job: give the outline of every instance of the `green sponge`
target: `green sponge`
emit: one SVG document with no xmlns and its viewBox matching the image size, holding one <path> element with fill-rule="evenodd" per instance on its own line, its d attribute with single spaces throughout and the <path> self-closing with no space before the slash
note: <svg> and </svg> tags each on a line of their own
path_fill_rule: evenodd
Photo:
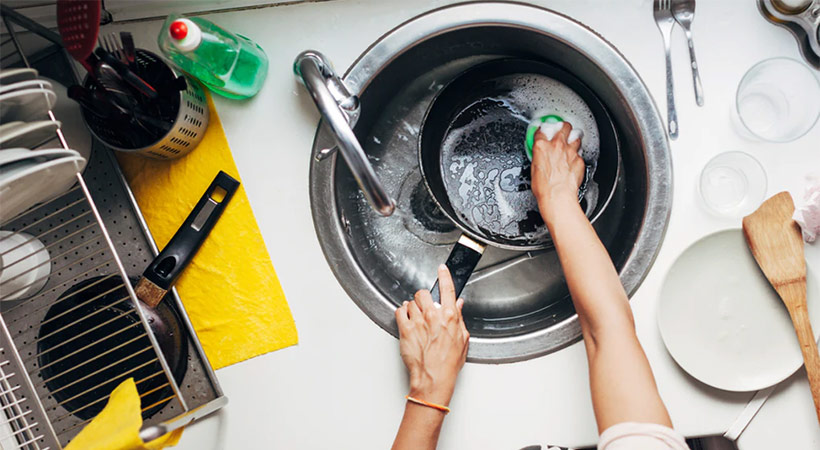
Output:
<svg viewBox="0 0 820 450">
<path fill-rule="evenodd" d="M 527 129 L 525 143 L 526 154 L 531 162 L 533 156 L 532 151 L 534 143 L 534 136 L 541 124 L 545 122 L 554 123 L 564 122 L 560 116 L 552 114 L 544 115 L 532 121 Z"/>
</svg>

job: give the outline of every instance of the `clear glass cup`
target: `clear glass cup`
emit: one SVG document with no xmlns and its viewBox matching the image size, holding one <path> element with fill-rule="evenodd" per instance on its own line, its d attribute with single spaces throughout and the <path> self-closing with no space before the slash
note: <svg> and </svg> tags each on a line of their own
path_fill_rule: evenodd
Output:
<svg viewBox="0 0 820 450">
<path fill-rule="evenodd" d="M 762 202 L 765 198 L 767 187 L 767 177 L 763 166 L 753 157 L 746 153 L 738 151 L 732 151 L 719 154 L 709 161 L 701 172 L 700 178 L 699 189 L 702 199 L 709 210 L 719 216 L 734 218 L 744 216 L 754 211 Z"/>
<path fill-rule="evenodd" d="M 751 137 L 770 142 L 790 142 L 806 134 L 816 123 L 820 115 L 820 81 L 810 68 L 794 59 L 780 57 L 764 60 L 754 65 L 746 73 L 739 84 L 736 96 L 736 105 L 733 115 L 745 137 Z"/>
</svg>

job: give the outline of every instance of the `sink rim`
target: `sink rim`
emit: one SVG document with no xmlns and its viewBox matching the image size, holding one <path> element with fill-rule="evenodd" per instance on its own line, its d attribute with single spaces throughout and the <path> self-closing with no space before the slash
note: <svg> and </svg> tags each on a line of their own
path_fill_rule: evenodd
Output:
<svg viewBox="0 0 820 450">
<path fill-rule="evenodd" d="M 588 27 L 568 17 L 545 8 L 518 3 L 480 2 L 452 5 L 432 10 L 410 19 L 389 31 L 364 51 L 346 72 L 344 79 L 349 89 L 357 94 L 363 91 L 371 79 L 400 54 L 430 37 L 449 31 L 476 26 L 508 26 L 527 29 L 548 35 L 569 44 L 577 51 L 584 54 L 608 75 L 633 114 L 629 119 L 642 130 L 641 140 L 645 148 L 647 192 L 644 215 L 633 249 L 620 272 L 620 277 L 628 295 L 632 295 L 647 275 L 660 248 L 669 220 L 672 198 L 672 172 L 670 148 L 659 112 L 650 93 L 636 71 L 614 46 Z M 335 194 L 337 154 L 323 161 L 313 159 L 310 165 L 310 193 L 313 222 L 324 254 L 336 278 L 353 301 L 369 318 L 394 337 L 399 336 L 395 321 L 395 306 L 366 276 L 348 245 Z M 500 363 L 520 361 L 556 351 L 580 340 L 580 329 L 577 316 L 573 316 L 551 327 L 522 335 L 496 338 L 471 338 L 468 359 L 472 362 Z M 314 154 L 332 139 L 320 121 L 313 144 Z"/>
</svg>

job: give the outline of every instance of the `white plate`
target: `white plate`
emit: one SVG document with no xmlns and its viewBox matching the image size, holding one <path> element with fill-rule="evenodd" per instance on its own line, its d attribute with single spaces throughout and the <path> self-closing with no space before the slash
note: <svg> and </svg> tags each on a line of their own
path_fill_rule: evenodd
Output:
<svg viewBox="0 0 820 450">
<path fill-rule="evenodd" d="M 0 148 L 12 148 L 16 147 L 32 149 L 53 139 L 56 138 L 56 131 L 62 123 L 49 120 L 42 121 L 28 122 L 13 122 L 10 124 L 19 124 L 14 127 L 0 126 Z"/>
<path fill-rule="evenodd" d="M 37 77 L 38 73 L 35 69 L 27 68 L 17 68 L 13 69 L 9 69 L 0 71 L 0 84 L 4 85 L 11 84 L 21 81 L 30 80 Z"/>
<path fill-rule="evenodd" d="M 0 185 L 2 185 L 4 179 L 10 175 L 11 167 L 9 166 L 13 164 L 18 168 L 22 162 L 29 166 L 46 162 L 50 160 L 72 156 L 74 157 L 81 156 L 78 152 L 68 149 L 53 149 L 31 150 L 23 148 L 15 148 L 13 149 L 6 149 L 0 150 Z"/>
<path fill-rule="evenodd" d="M 5 123 L 11 121 L 26 121 L 36 118 L 43 118 L 51 108 L 55 105 L 56 99 L 56 94 L 50 89 L 37 88 L 35 89 L 26 89 L 10 92 L 0 95 L 0 122 Z"/>
<path fill-rule="evenodd" d="M 755 391 L 780 383 L 803 365 L 802 356 L 794 328 L 785 307 L 758 267 L 746 244 L 742 230 L 734 229 L 711 234 L 694 243 L 679 256 L 666 276 L 659 303 L 658 322 L 663 341 L 674 360 L 688 373 L 702 382 L 714 387 L 729 391 Z M 820 293 L 817 281 L 809 270 L 808 279 L 808 310 L 816 337 L 820 329 Z"/>
<path fill-rule="evenodd" d="M 76 181 L 76 173 L 80 172 L 85 159 L 79 156 L 69 156 L 37 164 L 32 167 L 14 168 L 8 173 L 0 173 L 0 204 L 4 205 L 0 211 L 0 223 L 8 221 L 34 205 L 55 198 L 69 189 Z"/>
<path fill-rule="evenodd" d="M 62 123 L 61 128 L 62 133 L 69 147 L 75 150 L 87 159 L 90 159 L 92 144 L 92 138 L 88 127 L 85 123 L 79 104 L 68 97 L 67 92 L 67 88 L 57 81 L 45 78 L 41 78 L 50 80 L 53 86 L 53 90 L 57 96 L 57 104 L 52 108 L 52 112 L 57 120 Z"/>
<path fill-rule="evenodd" d="M 13 148 L 11 149 L 6 149 L 0 150 L 0 169 L 2 169 L 2 166 L 16 162 L 21 160 L 31 158 L 31 150 L 23 148 Z"/>
<path fill-rule="evenodd" d="M 40 148 L 30 151 L 37 157 L 46 157 L 51 160 L 67 157 L 79 157 L 83 159 L 79 163 L 79 171 L 82 172 L 87 164 L 87 159 L 82 154 L 77 151 L 72 149 L 56 148 L 51 149 Z"/>
<path fill-rule="evenodd" d="M 20 81 L 12 84 L 6 84 L 0 85 L 0 94 L 25 89 L 40 88 L 49 89 L 53 90 L 52 83 L 48 81 L 40 79 L 33 79 L 31 80 Z"/>
<path fill-rule="evenodd" d="M 0 291 L 0 301 L 12 301 L 33 295 L 40 291 L 48 281 L 51 271 L 51 264 L 47 263 L 50 257 L 49 253 L 41 241 L 35 237 L 25 233 L 18 233 L 0 230 L 0 283 L 2 287 Z"/>
</svg>

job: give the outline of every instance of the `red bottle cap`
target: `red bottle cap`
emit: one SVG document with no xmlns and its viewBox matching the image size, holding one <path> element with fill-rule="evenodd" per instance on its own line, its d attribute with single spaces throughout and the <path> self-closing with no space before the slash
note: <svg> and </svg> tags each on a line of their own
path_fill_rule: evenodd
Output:
<svg viewBox="0 0 820 450">
<path fill-rule="evenodd" d="M 188 34 L 188 27 L 186 23 L 180 20 L 175 20 L 170 26 L 170 30 L 169 30 L 171 37 L 177 40 L 181 40 L 185 38 Z"/>
</svg>

